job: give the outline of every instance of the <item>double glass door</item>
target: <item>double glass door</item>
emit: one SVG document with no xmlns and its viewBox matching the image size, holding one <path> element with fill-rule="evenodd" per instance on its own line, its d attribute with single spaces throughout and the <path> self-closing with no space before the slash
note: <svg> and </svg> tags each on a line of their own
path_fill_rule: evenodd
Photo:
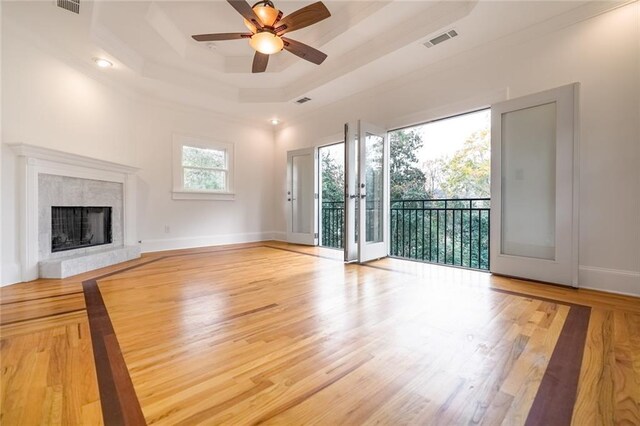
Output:
<svg viewBox="0 0 640 426">
<path fill-rule="evenodd" d="M 345 261 L 365 262 L 387 256 L 389 232 L 388 220 L 389 210 L 389 146 L 385 129 L 359 121 L 345 124 L 345 234 L 344 255 Z"/>
</svg>

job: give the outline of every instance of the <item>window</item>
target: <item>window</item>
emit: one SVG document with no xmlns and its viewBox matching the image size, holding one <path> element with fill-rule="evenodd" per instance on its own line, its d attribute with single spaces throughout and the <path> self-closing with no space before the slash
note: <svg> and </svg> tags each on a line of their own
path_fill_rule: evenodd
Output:
<svg viewBox="0 0 640 426">
<path fill-rule="evenodd" d="M 233 185 L 233 144 L 216 142 L 203 139 L 179 135 L 174 135 L 174 148 L 173 199 L 195 199 L 234 200 Z"/>
</svg>

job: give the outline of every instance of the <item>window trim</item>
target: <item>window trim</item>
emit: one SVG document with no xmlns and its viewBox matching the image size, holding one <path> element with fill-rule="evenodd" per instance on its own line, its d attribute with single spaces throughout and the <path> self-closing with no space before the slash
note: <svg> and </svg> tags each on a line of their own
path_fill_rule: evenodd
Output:
<svg viewBox="0 0 640 426">
<path fill-rule="evenodd" d="M 231 201 L 235 199 L 234 184 L 234 171 L 235 167 L 234 144 L 232 143 L 220 142 L 204 138 L 178 134 L 173 134 L 173 150 L 172 157 L 173 167 L 172 198 L 175 200 L 220 200 Z M 214 168 L 207 168 L 207 170 L 220 170 L 225 172 L 225 178 L 226 189 L 221 191 L 217 190 L 195 190 L 184 187 L 184 170 L 182 153 L 184 146 L 205 149 L 211 149 L 225 152 L 225 158 L 226 168 L 222 169 Z"/>
</svg>

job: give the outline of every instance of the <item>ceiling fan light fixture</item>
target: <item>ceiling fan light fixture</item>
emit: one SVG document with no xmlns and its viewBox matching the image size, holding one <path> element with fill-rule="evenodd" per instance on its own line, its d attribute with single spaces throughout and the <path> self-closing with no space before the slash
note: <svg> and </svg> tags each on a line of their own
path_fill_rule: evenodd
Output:
<svg viewBox="0 0 640 426">
<path fill-rule="evenodd" d="M 278 52 L 282 50 L 284 46 L 283 40 L 278 36 L 272 33 L 267 31 L 263 31 L 255 34 L 250 38 L 249 43 L 252 48 L 257 51 L 264 54 L 273 54 Z"/>
<path fill-rule="evenodd" d="M 277 20 L 280 11 L 271 5 L 267 4 L 263 5 L 257 5 L 252 8 L 256 14 L 260 19 L 262 23 L 266 26 L 273 27 L 273 26 Z"/>
<path fill-rule="evenodd" d="M 244 24 L 248 29 L 250 31 L 253 33 L 255 33 L 257 32 L 257 28 L 250 22 L 248 20 L 244 19 Z"/>
</svg>

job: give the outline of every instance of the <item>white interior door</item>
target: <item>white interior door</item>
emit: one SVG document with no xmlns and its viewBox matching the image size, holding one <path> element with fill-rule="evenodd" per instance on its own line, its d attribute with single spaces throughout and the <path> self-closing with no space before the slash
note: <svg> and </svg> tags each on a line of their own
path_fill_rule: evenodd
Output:
<svg viewBox="0 0 640 426">
<path fill-rule="evenodd" d="M 577 157 L 578 149 L 577 113 L 578 83 L 503 102 L 492 106 L 491 223 L 491 272 L 547 282 L 577 286 L 578 258 L 578 219 L 577 215 L 578 191 Z"/>
<path fill-rule="evenodd" d="M 345 261 L 365 262 L 388 256 L 389 226 L 388 218 L 389 212 L 389 151 L 386 131 L 379 127 L 359 121 L 345 125 Z"/>
<path fill-rule="evenodd" d="M 317 156 L 315 148 L 310 148 L 287 152 L 287 242 L 310 245 L 317 245 Z"/>
</svg>

